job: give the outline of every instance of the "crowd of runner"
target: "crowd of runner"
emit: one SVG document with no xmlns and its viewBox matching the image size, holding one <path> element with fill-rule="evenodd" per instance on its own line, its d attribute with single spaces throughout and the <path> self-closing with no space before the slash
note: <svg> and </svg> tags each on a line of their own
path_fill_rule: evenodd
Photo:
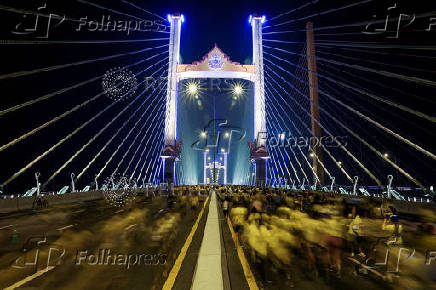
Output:
<svg viewBox="0 0 436 290">
<path fill-rule="evenodd" d="M 339 279 L 344 275 L 368 275 L 386 280 L 411 289 L 420 289 L 426 285 L 434 288 L 436 280 L 436 259 L 432 260 L 431 255 L 436 256 L 436 214 L 432 209 L 421 210 L 418 216 L 408 216 L 407 224 L 403 224 L 403 217 L 390 201 L 355 196 L 351 197 L 314 191 L 305 191 L 237 186 L 216 188 L 224 215 L 229 217 L 240 242 L 247 250 L 250 261 L 255 265 L 262 281 L 268 283 L 272 278 L 271 269 L 287 280 L 289 286 L 293 286 L 293 267 L 306 267 L 316 279 L 319 275 L 334 276 Z M 306 265 L 301 265 L 299 261 L 307 261 Z"/>
</svg>

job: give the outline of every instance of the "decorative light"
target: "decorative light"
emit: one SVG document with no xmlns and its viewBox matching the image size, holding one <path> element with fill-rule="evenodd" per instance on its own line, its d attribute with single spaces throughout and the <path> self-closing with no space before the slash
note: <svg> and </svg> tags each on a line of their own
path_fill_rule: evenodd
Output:
<svg viewBox="0 0 436 290">
<path fill-rule="evenodd" d="M 185 18 L 183 14 L 181 14 L 181 22 L 184 23 L 185 22 Z"/>
<path fill-rule="evenodd" d="M 229 138 L 230 134 L 228 132 L 224 132 L 226 133 L 224 134 L 225 138 Z"/>
<path fill-rule="evenodd" d="M 264 14 L 261 19 L 261 22 L 262 24 L 265 23 L 266 19 L 266 17 Z"/>
<path fill-rule="evenodd" d="M 172 22 L 172 18 L 170 14 L 167 14 L 167 18 L 168 22 L 172 23 L 170 22 Z"/>
<path fill-rule="evenodd" d="M 223 148 L 221 148 L 221 152 L 225 153 L 225 149 Z"/>
<path fill-rule="evenodd" d="M 207 134 L 205 131 L 203 131 L 200 133 L 200 137 L 202 138 L 206 138 Z"/>
<path fill-rule="evenodd" d="M 249 24 L 251 24 L 252 19 L 252 15 L 250 15 L 248 21 Z"/>
<path fill-rule="evenodd" d="M 129 96 L 134 94 L 137 87 L 137 82 L 136 75 L 129 70 L 124 68 L 124 70 L 120 67 L 115 67 L 104 74 L 102 81 L 102 85 L 104 93 L 109 97 L 115 100 L 118 100 L 124 98 L 128 98 Z"/>
<path fill-rule="evenodd" d="M 310 153 L 309 155 L 310 157 L 314 157 L 314 153 Z"/>
<path fill-rule="evenodd" d="M 382 155 L 386 158 L 389 158 L 389 154 L 388 153 L 384 153 L 384 155 Z"/>
<path fill-rule="evenodd" d="M 197 95 L 198 91 L 198 84 L 194 82 L 192 82 L 187 85 L 187 93 L 192 96 L 193 96 Z"/>
<path fill-rule="evenodd" d="M 240 84 L 236 84 L 233 88 L 233 93 L 234 95 L 239 96 L 243 94 L 244 93 L 244 89 L 243 88 Z"/>
<path fill-rule="evenodd" d="M 285 134 L 281 133 L 283 134 L 279 134 L 279 138 L 280 140 L 284 140 L 285 138 Z"/>
<path fill-rule="evenodd" d="M 339 160 L 338 165 L 341 166 L 342 164 L 341 160 L 340 162 Z"/>
</svg>

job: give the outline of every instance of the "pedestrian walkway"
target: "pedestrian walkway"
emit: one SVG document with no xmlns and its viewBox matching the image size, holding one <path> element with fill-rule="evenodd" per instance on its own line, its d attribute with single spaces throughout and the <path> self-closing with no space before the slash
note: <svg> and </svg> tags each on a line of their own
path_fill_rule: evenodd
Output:
<svg viewBox="0 0 436 290">
<path fill-rule="evenodd" d="M 211 197 L 211 201 L 209 204 L 209 209 L 203 239 L 199 253 L 197 265 L 194 276 L 192 287 L 193 290 L 202 290 L 206 289 L 211 290 L 223 290 L 223 281 L 221 261 L 221 242 L 217 204 L 217 200 L 215 192 L 212 192 Z"/>
</svg>

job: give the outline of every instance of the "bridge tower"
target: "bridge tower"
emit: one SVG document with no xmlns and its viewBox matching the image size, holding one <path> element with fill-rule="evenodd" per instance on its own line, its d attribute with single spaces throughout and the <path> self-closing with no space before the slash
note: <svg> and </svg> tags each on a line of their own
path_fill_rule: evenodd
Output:
<svg viewBox="0 0 436 290">
<path fill-rule="evenodd" d="M 250 144 L 250 159 L 255 162 L 255 171 L 256 183 L 261 184 L 267 182 L 267 165 L 269 157 L 266 146 L 267 134 L 266 126 L 265 103 L 264 74 L 263 51 L 262 26 L 265 21 L 265 16 L 255 15 L 250 16 L 249 21 L 252 27 L 253 45 L 253 63 L 255 70 L 255 75 L 254 86 L 255 90 L 254 99 L 254 143 Z"/>
<path fill-rule="evenodd" d="M 168 71 L 166 105 L 165 124 L 164 139 L 165 145 L 161 156 L 163 164 L 163 181 L 169 183 L 175 183 L 175 162 L 179 156 L 181 144 L 176 144 L 177 116 L 177 92 L 178 88 L 177 73 L 177 65 L 179 64 L 180 54 L 181 25 L 184 20 L 183 14 L 174 14 L 172 15 L 168 15 L 168 20 L 170 24 L 169 63 Z"/>
</svg>

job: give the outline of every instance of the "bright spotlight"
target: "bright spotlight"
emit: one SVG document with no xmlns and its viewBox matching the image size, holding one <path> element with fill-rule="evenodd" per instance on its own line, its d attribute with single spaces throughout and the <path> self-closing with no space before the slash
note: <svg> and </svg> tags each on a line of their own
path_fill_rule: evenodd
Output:
<svg viewBox="0 0 436 290">
<path fill-rule="evenodd" d="M 221 148 L 221 152 L 225 153 L 225 149 L 223 148 Z"/>
<path fill-rule="evenodd" d="M 200 133 L 200 137 L 202 138 L 206 138 L 207 134 L 207 133 L 203 131 L 203 132 Z"/>
<path fill-rule="evenodd" d="M 198 84 L 194 82 L 190 83 L 189 83 L 187 87 L 187 93 L 192 96 L 197 95 L 198 91 L 199 87 L 198 89 Z"/>
<path fill-rule="evenodd" d="M 309 155 L 310 157 L 314 157 L 314 153 L 310 153 Z"/>
<path fill-rule="evenodd" d="M 384 153 L 383 157 L 384 156 L 386 158 L 390 157 L 389 156 L 389 154 L 388 153 Z"/>
<path fill-rule="evenodd" d="M 225 138 L 227 138 L 231 135 L 227 132 L 224 134 Z"/>
<path fill-rule="evenodd" d="M 339 160 L 338 165 L 341 166 L 342 164 L 341 160 L 340 162 Z"/>
<path fill-rule="evenodd" d="M 241 86 L 243 85 L 237 84 L 233 87 L 233 93 L 235 96 L 239 96 L 243 94 L 244 92 L 244 88 Z"/>
</svg>

